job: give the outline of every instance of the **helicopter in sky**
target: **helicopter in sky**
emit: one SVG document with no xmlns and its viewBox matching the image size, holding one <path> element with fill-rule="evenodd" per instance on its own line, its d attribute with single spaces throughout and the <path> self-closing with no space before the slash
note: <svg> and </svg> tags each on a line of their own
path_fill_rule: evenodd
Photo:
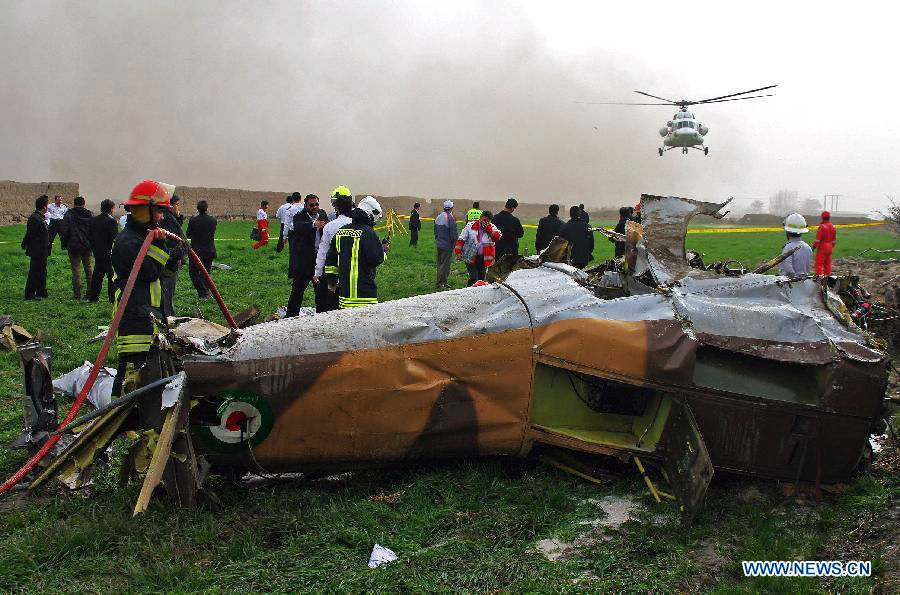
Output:
<svg viewBox="0 0 900 595">
<path fill-rule="evenodd" d="M 690 148 L 702 151 L 706 155 L 709 151 L 708 146 L 704 146 L 704 136 L 709 133 L 709 128 L 697 121 L 692 111 L 688 111 L 689 106 L 700 105 L 773 96 L 773 94 L 746 96 L 745 95 L 771 89 L 778 85 L 771 85 L 766 87 L 695 101 L 685 100 L 675 101 L 657 96 L 641 91 L 634 92 L 651 98 L 659 100 L 663 103 L 624 102 L 578 102 L 587 104 L 604 105 L 654 105 L 675 106 L 679 107 L 679 111 L 665 125 L 659 129 L 659 133 L 663 138 L 663 147 L 658 148 L 658 152 L 661 157 L 665 151 L 680 147 L 683 154 L 687 154 Z"/>
</svg>

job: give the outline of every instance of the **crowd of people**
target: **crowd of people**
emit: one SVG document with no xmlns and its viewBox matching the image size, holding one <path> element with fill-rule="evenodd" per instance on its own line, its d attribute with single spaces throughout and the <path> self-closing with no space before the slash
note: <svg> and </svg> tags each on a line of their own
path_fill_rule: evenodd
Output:
<svg viewBox="0 0 900 595">
<path fill-rule="evenodd" d="M 210 297 L 207 275 L 217 255 L 215 246 L 216 218 L 209 215 L 207 202 L 201 199 L 196 205 L 197 214 L 188 220 L 186 232 L 179 198 L 172 186 L 147 179 L 136 186 L 122 206 L 127 211 L 117 222 L 114 201 L 104 200 L 96 217 L 85 207 L 84 197 L 76 197 L 70 210 L 57 195 L 52 203 L 46 195 L 38 196 L 21 244 L 30 260 L 24 295 L 27 300 L 47 299 L 47 263 L 56 236 L 68 255 L 72 276 L 73 299 L 81 300 L 85 288 L 88 301 L 98 301 L 106 277 L 108 301 L 117 305 L 148 234 L 153 239 L 138 270 L 129 301 L 125 307 L 116 337 L 119 359 L 112 395 L 119 396 L 126 370 L 143 366 L 158 324 L 175 314 L 174 294 L 180 268 L 189 261 L 190 278 L 201 300 Z M 355 204 L 350 189 L 339 185 L 331 194 L 332 213 L 321 208 L 318 195 L 292 193 L 275 213 L 280 225 L 277 252 L 289 247 L 287 274 L 292 281 L 286 316 L 298 315 L 307 289 L 312 284 L 316 313 L 378 303 L 376 269 L 386 260 L 390 247 L 390 238 L 379 239 L 374 227 L 383 214 L 379 202 L 368 195 Z M 519 203 L 511 197 L 496 215 L 474 203 L 460 232 L 452 201 L 447 200 L 434 222 L 438 289 L 447 289 L 452 255 L 466 264 L 469 286 L 484 283 L 487 269 L 500 257 L 519 254 L 519 240 L 525 235 L 521 221 L 514 215 Z M 831 255 L 838 236 L 826 210 L 812 248 L 801 237 L 809 231 L 804 216 L 791 213 L 783 223 L 787 237 L 779 273 L 791 278 L 809 273 L 812 254 L 816 250 L 815 274 L 831 274 Z M 559 205 L 554 204 L 538 223 L 534 250 L 543 251 L 557 235 L 568 240 L 570 265 L 583 269 L 592 260 L 594 237 L 583 205 L 570 207 L 568 221 L 559 219 Z M 624 235 L 628 221 L 640 221 L 640 207 L 621 207 L 613 241 L 617 258 L 625 253 Z M 253 250 L 268 245 L 268 201 L 262 201 L 258 211 Z M 417 247 L 421 227 L 420 204 L 416 202 L 409 216 L 410 246 Z M 185 239 L 189 239 L 200 265 L 189 254 Z"/>
</svg>

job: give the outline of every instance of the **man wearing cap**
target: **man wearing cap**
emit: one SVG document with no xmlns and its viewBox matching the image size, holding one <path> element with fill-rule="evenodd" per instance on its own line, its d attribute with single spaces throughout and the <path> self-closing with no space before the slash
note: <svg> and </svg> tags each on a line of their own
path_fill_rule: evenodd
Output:
<svg viewBox="0 0 900 595">
<path fill-rule="evenodd" d="M 787 240 L 783 247 L 782 254 L 794 252 L 779 264 L 779 274 L 791 278 L 803 276 L 809 273 L 812 250 L 808 244 L 802 240 L 801 236 L 809 231 L 805 219 L 802 215 L 795 213 L 788 216 L 784 222 Z"/>
<path fill-rule="evenodd" d="M 162 293 L 161 278 L 163 269 L 170 257 L 166 249 L 166 231 L 158 226 L 169 206 L 174 186 L 151 180 L 145 180 L 133 188 L 127 203 L 131 211 L 125 227 L 117 236 L 112 250 L 111 259 L 115 275 L 116 305 L 121 301 L 128 278 L 147 235 L 151 235 L 153 240 L 140 267 L 129 299 L 126 305 L 119 325 L 117 334 L 118 366 L 111 393 L 114 398 L 120 396 L 127 369 L 131 367 L 138 369 L 144 364 L 157 329 L 156 320 L 162 320 Z"/>
<path fill-rule="evenodd" d="M 815 240 L 811 250 L 816 251 L 815 266 L 815 271 L 816 275 L 831 275 L 832 269 L 832 255 L 834 247 L 836 244 L 836 229 L 830 221 L 830 211 L 823 211 L 821 214 L 821 222 L 818 228 Z"/>
<path fill-rule="evenodd" d="M 449 289 L 448 279 L 451 263 L 451 258 L 459 233 L 456 221 L 453 215 L 452 210 L 454 205 L 452 201 L 446 200 L 443 204 L 443 210 L 436 218 L 434 224 L 434 230 L 437 259 L 437 276 L 436 289 Z"/>
<path fill-rule="evenodd" d="M 323 279 L 326 259 L 331 242 L 338 230 L 352 222 L 350 215 L 354 206 L 351 192 L 346 186 L 338 186 L 331 194 L 336 210 L 337 215 L 322 228 L 316 257 L 313 281 L 316 285 L 323 283 Z M 322 304 L 317 303 L 317 312 L 331 311 L 339 309 L 338 293 L 326 290 L 321 294 L 323 298 Z"/>
</svg>

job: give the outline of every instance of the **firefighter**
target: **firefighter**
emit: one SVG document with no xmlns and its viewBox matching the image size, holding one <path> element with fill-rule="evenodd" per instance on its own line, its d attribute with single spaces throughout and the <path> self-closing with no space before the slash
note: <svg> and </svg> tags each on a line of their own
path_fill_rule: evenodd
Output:
<svg viewBox="0 0 900 595">
<path fill-rule="evenodd" d="M 367 195 L 350 214 L 351 222 L 338 229 L 331 241 L 326 258 L 324 272 L 329 289 L 336 287 L 340 309 L 377 304 L 376 268 L 385 261 L 385 254 L 389 248 L 388 240 L 381 241 L 373 229 L 374 223 L 381 218 L 381 208 L 377 200 Z"/>
<path fill-rule="evenodd" d="M 136 369 L 143 365 L 157 329 L 156 320 L 163 320 L 161 279 L 163 271 L 170 257 L 166 249 L 166 231 L 158 226 L 169 206 L 174 186 L 151 180 L 145 180 L 135 186 L 125 204 L 130 208 L 130 214 L 124 228 L 116 237 L 111 256 L 112 265 L 115 275 L 114 284 L 116 291 L 114 308 L 117 308 L 132 268 L 147 234 L 152 234 L 154 239 L 140 267 L 129 299 L 119 324 L 117 337 L 118 363 L 116 375 L 111 392 L 113 397 L 120 396 L 123 382 L 129 364 Z"/>
</svg>

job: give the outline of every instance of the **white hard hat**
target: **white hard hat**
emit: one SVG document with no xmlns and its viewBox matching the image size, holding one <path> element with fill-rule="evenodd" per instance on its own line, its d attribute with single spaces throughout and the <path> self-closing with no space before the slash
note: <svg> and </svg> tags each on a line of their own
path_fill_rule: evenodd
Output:
<svg viewBox="0 0 900 595">
<path fill-rule="evenodd" d="M 444 200 L 443 207 L 445 209 L 452 209 L 454 205 L 452 201 L 450 200 L 446 200 L 445 202 Z"/>
<path fill-rule="evenodd" d="M 787 216 L 784 222 L 784 230 L 790 233 L 801 234 L 809 232 L 805 218 L 800 214 L 794 213 Z"/>
<path fill-rule="evenodd" d="M 380 205 L 376 199 L 370 195 L 363 198 L 356 207 L 366 212 L 369 215 L 373 222 L 380 220 L 383 213 Z"/>
</svg>

